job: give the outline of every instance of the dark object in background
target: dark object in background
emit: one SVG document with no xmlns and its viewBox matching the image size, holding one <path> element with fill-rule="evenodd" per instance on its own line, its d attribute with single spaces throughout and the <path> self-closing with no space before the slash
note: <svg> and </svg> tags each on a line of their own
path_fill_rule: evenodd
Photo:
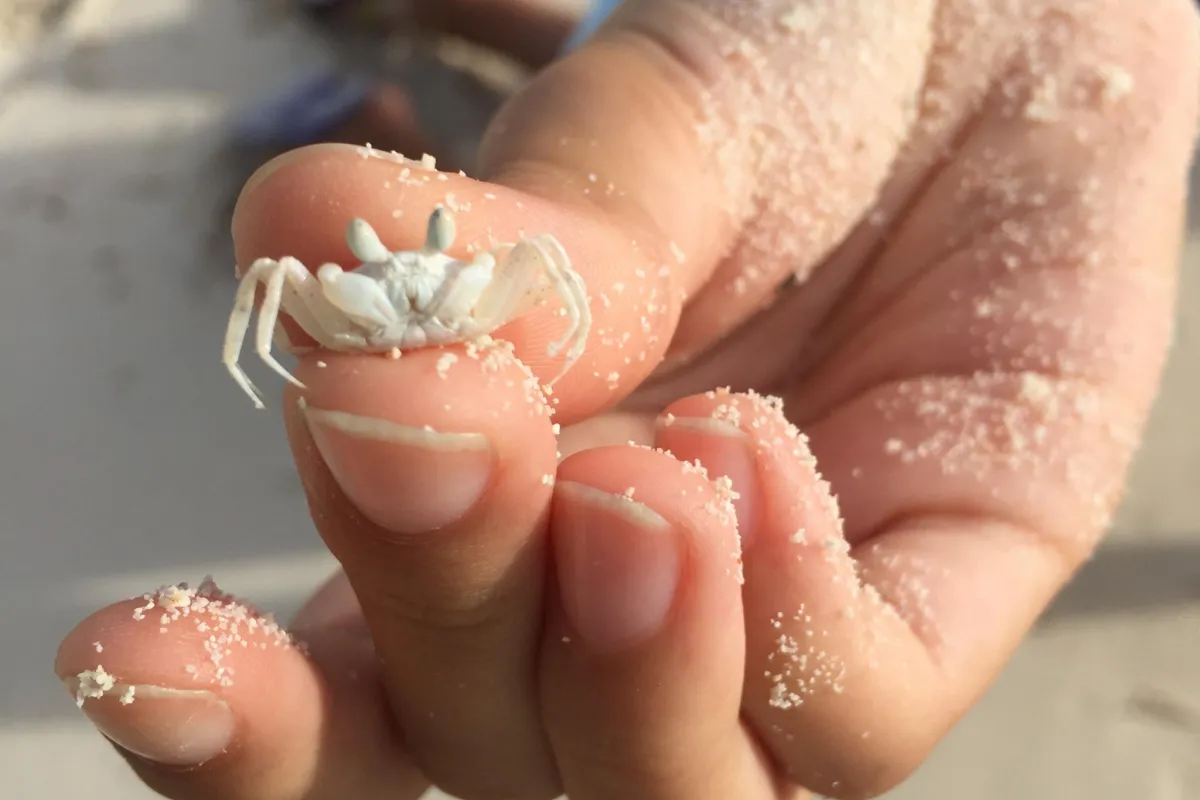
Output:
<svg viewBox="0 0 1200 800">
<path fill-rule="evenodd" d="M 293 148 L 321 140 L 358 112 L 374 89 L 376 81 L 365 77 L 356 77 L 331 71 L 317 75 L 295 87 L 272 103 L 249 109 L 241 117 L 236 126 L 235 135 L 239 142 L 251 147 L 269 147 Z"/>
<path fill-rule="evenodd" d="M 471 165 L 484 129 L 497 108 L 532 72 L 554 58 L 576 19 L 531 0 L 293 0 L 293 5 L 331 56 L 335 66 L 305 79 L 278 96 L 247 109 L 233 126 L 237 145 L 273 154 L 320 141 L 343 141 L 397 151 L 416 159 L 426 152 L 438 158 L 439 168 L 457 170 Z"/>
</svg>

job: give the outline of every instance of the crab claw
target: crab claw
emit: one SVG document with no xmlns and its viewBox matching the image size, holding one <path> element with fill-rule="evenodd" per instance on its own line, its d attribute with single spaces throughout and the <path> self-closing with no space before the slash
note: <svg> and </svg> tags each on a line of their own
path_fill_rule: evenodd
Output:
<svg viewBox="0 0 1200 800">
<path fill-rule="evenodd" d="M 324 296 L 333 305 L 352 319 L 383 327 L 398 321 L 399 316 L 380 284 L 370 278 L 351 272 L 346 272 L 334 264 L 325 264 L 318 269 L 317 277 L 321 284 Z"/>
</svg>

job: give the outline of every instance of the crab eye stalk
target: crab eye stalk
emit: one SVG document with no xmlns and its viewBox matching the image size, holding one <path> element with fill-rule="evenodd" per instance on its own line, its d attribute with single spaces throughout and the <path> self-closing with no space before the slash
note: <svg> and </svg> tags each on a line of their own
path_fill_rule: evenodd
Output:
<svg viewBox="0 0 1200 800">
<path fill-rule="evenodd" d="M 452 245 L 456 236 L 456 227 L 454 219 L 450 212 L 443 207 L 439 205 L 432 212 L 428 223 L 426 240 L 423 248 L 426 253 L 442 253 L 449 249 Z"/>
<path fill-rule="evenodd" d="M 352 253 L 363 263 L 374 263 L 386 261 L 390 255 L 388 250 L 372 227 L 364 220 L 356 218 L 349 223 L 346 233 L 346 241 Z"/>
</svg>

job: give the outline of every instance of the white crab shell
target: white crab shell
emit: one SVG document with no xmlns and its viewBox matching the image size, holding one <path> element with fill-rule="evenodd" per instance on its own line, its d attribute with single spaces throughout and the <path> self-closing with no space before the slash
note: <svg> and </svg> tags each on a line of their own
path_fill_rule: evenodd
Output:
<svg viewBox="0 0 1200 800">
<path fill-rule="evenodd" d="M 279 312 L 286 312 L 321 348 L 352 352 L 383 352 L 457 343 L 485 336 L 523 313 L 552 290 L 561 298 L 568 326 L 564 336 L 549 347 L 551 357 L 570 345 L 556 381 L 581 357 L 592 322 L 586 287 L 557 240 L 546 233 L 476 255 L 470 262 L 456 259 L 446 253 L 456 235 L 452 216 L 440 206 L 430 216 L 425 245 L 417 251 L 388 251 L 369 224 L 357 218 L 349 224 L 346 236 L 350 249 L 363 263 L 348 271 L 335 264 L 323 264 L 314 275 L 295 258 L 259 259 L 244 274 L 227 330 L 223 361 L 233 377 L 259 408 L 264 407 L 259 393 L 237 362 L 248 329 L 258 284 L 266 288 L 256 331 L 255 350 L 271 368 L 297 386 L 303 386 L 275 360 L 270 351 L 272 339 L 279 334 Z"/>
</svg>

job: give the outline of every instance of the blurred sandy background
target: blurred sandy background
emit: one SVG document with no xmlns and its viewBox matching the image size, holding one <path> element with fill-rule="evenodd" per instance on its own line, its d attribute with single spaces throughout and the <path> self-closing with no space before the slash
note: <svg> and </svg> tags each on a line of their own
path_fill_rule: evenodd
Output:
<svg viewBox="0 0 1200 800">
<path fill-rule="evenodd" d="M 213 572 L 224 585 L 286 616 L 331 567 L 308 521 L 277 417 L 255 412 L 221 370 L 218 351 L 231 297 L 228 203 L 246 173 L 221 150 L 224 119 L 233 110 L 319 66 L 322 57 L 287 20 L 245 0 L 78 0 L 35 49 L 28 47 L 41 24 L 27 12 L 56 4 L 48 0 L 0 0 L 0 342 L 0 509 L 0 676 L 0 796 L 6 800 L 135 800 L 152 797 L 84 721 L 49 670 L 58 639 L 81 617 L 115 598 Z M 1167 383 L 1120 522 L 1103 550 L 1051 610 L 995 688 L 910 784 L 890 796 L 895 800 L 1200 800 L 1200 413 L 1200 237 L 1187 246 L 1177 345 Z"/>
</svg>

